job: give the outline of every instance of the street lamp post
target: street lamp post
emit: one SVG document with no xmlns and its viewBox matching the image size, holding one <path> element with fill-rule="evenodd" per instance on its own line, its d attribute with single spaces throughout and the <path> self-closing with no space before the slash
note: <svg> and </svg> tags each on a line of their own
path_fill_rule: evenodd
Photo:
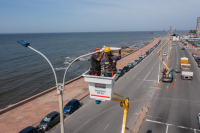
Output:
<svg viewBox="0 0 200 133">
<path fill-rule="evenodd" d="M 38 53 L 44 57 L 47 61 L 51 67 L 53 71 L 55 79 L 57 89 L 57 93 L 59 96 L 59 101 L 60 117 L 61 133 L 64 133 L 64 120 L 63 115 L 64 117 L 63 112 L 63 94 L 65 86 L 64 87 L 65 83 L 65 76 L 69 68 L 74 62 L 80 58 L 96 53 L 101 52 L 101 49 L 100 51 L 96 51 L 91 53 L 80 56 L 72 61 L 67 68 L 64 74 L 63 83 L 57 83 L 57 79 L 55 71 L 51 63 L 42 53 L 31 47 L 30 48 L 30 43 L 27 42 L 23 40 L 18 40 L 17 42 L 24 46 L 25 47 L 27 47 Z"/>
</svg>

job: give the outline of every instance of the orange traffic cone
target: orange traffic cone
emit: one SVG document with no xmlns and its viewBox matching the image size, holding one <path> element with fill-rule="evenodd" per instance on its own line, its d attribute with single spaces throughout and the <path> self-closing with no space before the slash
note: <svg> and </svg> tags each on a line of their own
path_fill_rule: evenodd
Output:
<svg viewBox="0 0 200 133">
<path fill-rule="evenodd" d="M 170 89 L 168 87 L 167 85 L 167 89 Z"/>
<path fill-rule="evenodd" d="M 175 87 L 175 83 L 174 81 L 174 85 Z"/>
</svg>

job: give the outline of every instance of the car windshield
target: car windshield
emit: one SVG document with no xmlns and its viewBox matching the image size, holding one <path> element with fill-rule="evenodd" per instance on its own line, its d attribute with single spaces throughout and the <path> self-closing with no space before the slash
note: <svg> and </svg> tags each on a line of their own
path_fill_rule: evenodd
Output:
<svg viewBox="0 0 200 133">
<path fill-rule="evenodd" d="M 120 72 L 122 71 L 117 71 L 118 74 L 122 73 Z"/>
<path fill-rule="evenodd" d="M 67 103 L 65 107 L 67 108 L 71 108 L 72 104 L 71 103 Z"/>
<path fill-rule="evenodd" d="M 46 117 L 42 120 L 45 122 L 49 122 L 51 118 L 47 117 Z"/>
</svg>

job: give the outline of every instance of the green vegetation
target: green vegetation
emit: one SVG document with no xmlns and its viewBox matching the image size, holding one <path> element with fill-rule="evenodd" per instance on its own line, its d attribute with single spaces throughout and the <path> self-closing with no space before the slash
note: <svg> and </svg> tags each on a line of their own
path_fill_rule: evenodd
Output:
<svg viewBox="0 0 200 133">
<path fill-rule="evenodd" d="M 134 50 L 126 50 L 122 52 L 130 53 Z"/>
<path fill-rule="evenodd" d="M 190 35 L 191 33 L 195 34 L 196 32 L 196 30 L 191 30 L 189 31 Z"/>
</svg>

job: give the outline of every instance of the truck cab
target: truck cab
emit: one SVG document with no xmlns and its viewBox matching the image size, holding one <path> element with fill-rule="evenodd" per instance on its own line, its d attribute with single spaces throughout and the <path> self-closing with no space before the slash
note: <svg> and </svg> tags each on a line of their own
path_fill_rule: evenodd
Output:
<svg viewBox="0 0 200 133">
<path fill-rule="evenodd" d="M 173 80 L 173 69 L 171 68 L 169 68 L 170 70 L 169 76 L 167 78 L 166 74 L 168 70 L 165 68 L 162 75 L 162 82 L 172 82 Z"/>
</svg>

